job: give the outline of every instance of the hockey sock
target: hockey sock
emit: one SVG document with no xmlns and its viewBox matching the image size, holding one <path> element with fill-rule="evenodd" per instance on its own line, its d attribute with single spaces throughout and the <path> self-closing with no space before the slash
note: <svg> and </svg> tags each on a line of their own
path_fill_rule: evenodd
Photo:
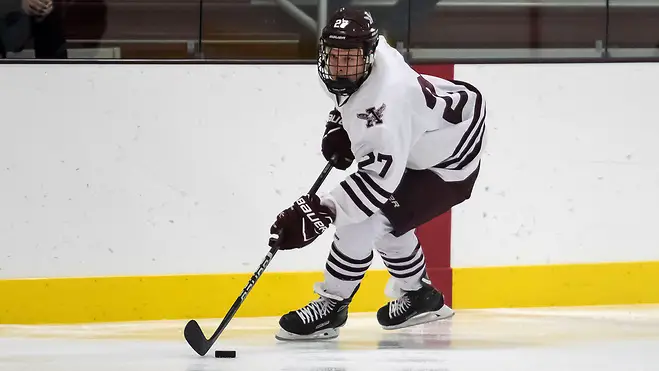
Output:
<svg viewBox="0 0 659 371">
<path fill-rule="evenodd" d="M 379 251 L 384 263 L 396 284 L 396 288 L 408 291 L 413 291 L 421 288 L 421 278 L 424 275 L 426 266 L 425 259 L 420 243 L 417 242 L 416 246 L 410 254 L 401 257 L 399 256 L 394 257 L 391 253 L 387 253 Z"/>
<path fill-rule="evenodd" d="M 349 256 L 345 253 L 340 251 L 338 247 L 333 243 L 326 263 L 324 275 L 325 275 L 325 280 L 323 287 L 326 292 L 345 298 L 349 298 L 354 292 L 365 275 L 372 262 L 373 256 L 372 250 L 367 257 L 362 259 L 357 259 Z"/>
</svg>

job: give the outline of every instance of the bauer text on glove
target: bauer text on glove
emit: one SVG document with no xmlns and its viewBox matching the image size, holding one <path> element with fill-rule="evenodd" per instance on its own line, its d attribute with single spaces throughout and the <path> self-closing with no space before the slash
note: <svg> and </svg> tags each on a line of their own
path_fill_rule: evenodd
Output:
<svg viewBox="0 0 659 371">
<path fill-rule="evenodd" d="M 268 244 L 272 247 L 276 243 L 282 251 L 304 247 L 310 244 L 328 228 L 332 223 L 334 219 L 334 215 L 330 209 L 320 203 L 320 199 L 314 195 L 303 195 L 294 202 L 293 206 L 281 212 L 270 229 L 271 237 Z"/>
</svg>

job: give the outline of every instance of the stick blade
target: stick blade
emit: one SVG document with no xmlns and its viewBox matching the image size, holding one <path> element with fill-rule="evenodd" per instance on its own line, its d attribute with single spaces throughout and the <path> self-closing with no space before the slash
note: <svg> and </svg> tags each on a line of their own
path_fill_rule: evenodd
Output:
<svg viewBox="0 0 659 371">
<path fill-rule="evenodd" d="M 201 328 L 196 320 L 190 320 L 186 325 L 184 329 L 184 336 L 189 345 L 201 356 L 204 356 L 209 350 L 212 344 L 207 340 Z"/>
</svg>

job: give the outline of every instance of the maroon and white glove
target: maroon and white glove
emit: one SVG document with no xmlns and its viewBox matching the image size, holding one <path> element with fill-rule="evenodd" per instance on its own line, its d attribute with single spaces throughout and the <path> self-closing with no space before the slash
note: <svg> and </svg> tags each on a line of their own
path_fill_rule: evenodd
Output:
<svg viewBox="0 0 659 371">
<path fill-rule="evenodd" d="M 270 228 L 271 237 L 269 240 L 269 246 L 273 247 L 277 243 L 280 250 L 290 250 L 304 247 L 310 244 L 326 230 L 333 223 L 335 216 L 329 208 L 321 204 L 318 196 L 314 195 L 303 195 L 294 202 L 292 206 L 279 213 L 276 220 Z"/>
<path fill-rule="evenodd" d="M 341 170 L 346 170 L 353 162 L 355 158 L 351 150 L 351 142 L 348 134 L 341 123 L 342 121 L 340 112 L 335 109 L 330 112 L 329 118 L 326 124 L 324 135 L 322 139 L 321 148 L 322 153 L 326 160 L 331 162 L 334 167 Z"/>
</svg>

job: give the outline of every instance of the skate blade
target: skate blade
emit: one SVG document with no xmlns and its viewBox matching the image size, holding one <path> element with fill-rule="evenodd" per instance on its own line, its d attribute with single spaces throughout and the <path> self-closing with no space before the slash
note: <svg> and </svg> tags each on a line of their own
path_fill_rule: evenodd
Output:
<svg viewBox="0 0 659 371">
<path fill-rule="evenodd" d="M 300 335 L 296 334 L 280 329 L 278 333 L 275 336 L 276 339 L 282 341 L 310 341 L 329 340 L 337 338 L 339 334 L 339 328 L 335 329 L 327 329 L 318 331 L 308 335 Z"/>
<path fill-rule="evenodd" d="M 449 306 L 445 305 L 437 311 L 424 313 L 415 317 L 414 317 L 407 321 L 397 325 L 387 326 L 382 326 L 383 329 L 388 330 L 393 330 L 405 328 L 417 325 L 431 322 L 435 321 L 449 318 L 454 316 L 455 313 Z"/>
</svg>

